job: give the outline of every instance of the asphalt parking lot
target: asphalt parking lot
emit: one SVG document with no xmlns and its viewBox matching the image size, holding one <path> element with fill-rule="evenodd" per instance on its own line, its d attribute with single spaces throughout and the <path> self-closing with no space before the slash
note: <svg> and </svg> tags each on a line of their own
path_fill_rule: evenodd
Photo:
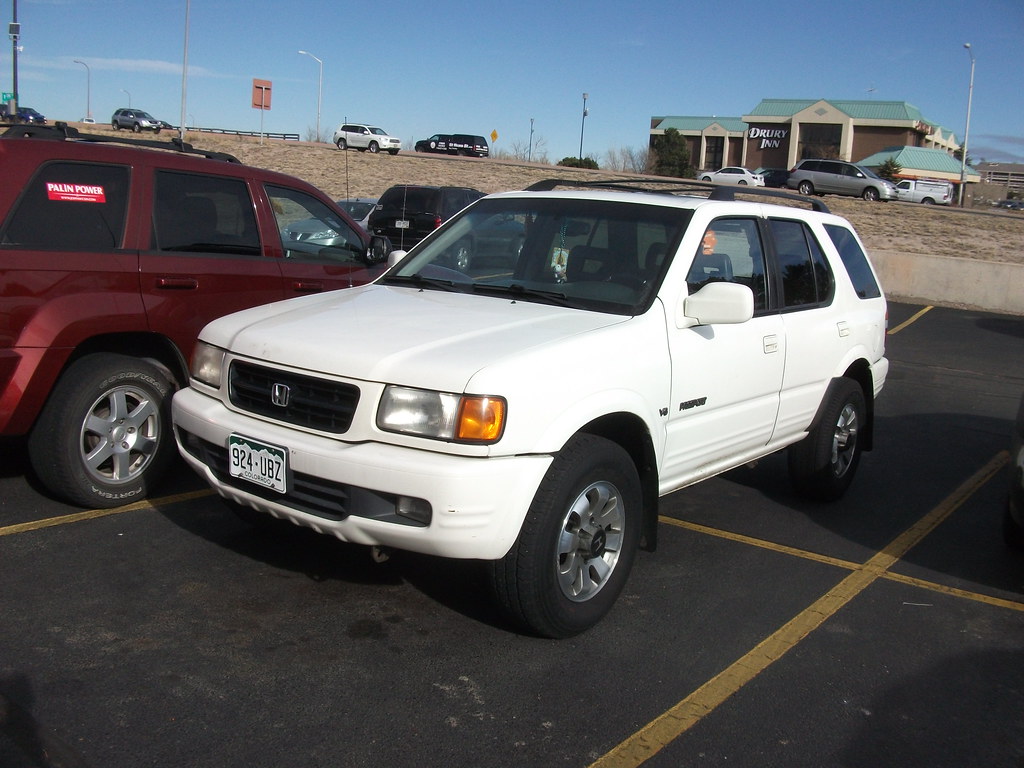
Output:
<svg viewBox="0 0 1024 768">
<path fill-rule="evenodd" d="M 0 761 L 2 768 L 161 766 L 713 766 L 1024 766 L 1024 555 L 1006 550 L 1001 535 L 1009 429 L 1024 385 L 1024 317 L 896 304 L 890 306 L 890 378 L 878 403 L 876 440 L 846 498 L 825 508 L 800 501 L 788 489 L 784 457 L 774 457 L 664 498 L 658 552 L 641 554 L 620 602 L 598 628 L 571 640 L 549 641 L 515 634 L 490 607 L 475 565 L 400 554 L 382 566 L 366 552 L 296 528 L 268 534 L 238 523 L 182 464 L 156 499 L 116 510 L 84 511 L 52 501 L 34 487 L 18 442 L 0 443 Z"/>
</svg>

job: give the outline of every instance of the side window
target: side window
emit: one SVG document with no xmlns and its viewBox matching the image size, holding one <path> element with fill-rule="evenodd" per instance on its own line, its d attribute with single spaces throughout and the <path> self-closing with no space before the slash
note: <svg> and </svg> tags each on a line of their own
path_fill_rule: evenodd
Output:
<svg viewBox="0 0 1024 768">
<path fill-rule="evenodd" d="M 828 263 L 815 237 L 803 222 L 790 220 L 772 219 L 770 225 L 782 280 L 784 307 L 789 308 L 812 306 L 827 303 L 832 297 L 834 282 Z"/>
<path fill-rule="evenodd" d="M 275 186 L 266 186 L 279 229 L 285 258 L 323 263 L 345 263 L 362 262 L 365 252 L 365 247 L 361 238 L 341 217 L 316 198 L 297 190 Z"/>
<path fill-rule="evenodd" d="M 246 183 L 241 179 L 158 170 L 156 174 L 151 249 L 162 251 L 220 253 L 258 256 L 262 253 L 254 208 Z"/>
<path fill-rule="evenodd" d="M 128 167 L 66 162 L 54 162 L 41 167 L 27 186 L 0 233 L 0 244 L 21 246 L 27 248 L 78 251 L 110 250 L 121 246 L 125 223 L 130 173 Z"/>
<path fill-rule="evenodd" d="M 838 163 L 830 161 L 822 161 L 820 164 L 820 171 L 837 175 L 843 175 L 843 166 Z"/>
<path fill-rule="evenodd" d="M 687 277 L 688 290 L 692 294 L 709 282 L 721 281 L 734 282 L 748 286 L 753 293 L 755 313 L 767 309 L 768 303 L 764 254 L 757 219 L 729 218 L 715 220 L 706 230 Z"/>
<path fill-rule="evenodd" d="M 826 232 L 838 251 L 858 297 L 865 299 L 877 298 L 881 296 L 881 291 L 869 265 L 867 257 L 853 233 L 844 227 L 836 225 L 825 225 Z"/>
</svg>

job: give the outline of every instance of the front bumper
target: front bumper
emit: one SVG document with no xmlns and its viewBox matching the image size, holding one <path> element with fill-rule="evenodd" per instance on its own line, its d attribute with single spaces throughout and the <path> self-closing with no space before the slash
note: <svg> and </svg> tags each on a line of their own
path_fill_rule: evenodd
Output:
<svg viewBox="0 0 1024 768">
<path fill-rule="evenodd" d="M 383 546 L 452 558 L 493 560 L 503 557 L 515 541 L 536 490 L 552 460 L 552 456 L 471 458 L 379 443 L 350 444 L 269 423 L 228 409 L 219 401 L 189 388 L 176 393 L 172 404 L 175 435 L 181 455 L 222 497 L 351 543 Z M 285 495 L 230 476 L 227 469 L 227 441 L 233 433 L 287 448 L 289 465 L 289 492 Z M 419 524 L 398 513 L 411 502 L 428 504 L 431 513 L 428 525 Z"/>
</svg>

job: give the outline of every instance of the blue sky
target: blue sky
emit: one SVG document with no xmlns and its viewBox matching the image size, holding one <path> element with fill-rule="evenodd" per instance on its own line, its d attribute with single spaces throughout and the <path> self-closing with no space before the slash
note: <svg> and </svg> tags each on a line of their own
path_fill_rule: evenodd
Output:
<svg viewBox="0 0 1024 768">
<path fill-rule="evenodd" d="M 321 0 L 190 0 L 185 121 L 192 125 L 260 131 L 261 113 L 250 106 L 252 78 L 272 81 L 272 109 L 263 113 L 263 131 L 308 134 L 316 127 L 319 65 L 303 49 L 324 61 L 320 129 L 329 135 L 342 119 L 375 123 L 409 143 L 437 132 L 498 133 L 497 149 L 528 144 L 532 117 L 535 147 L 539 141 L 552 161 L 579 154 L 584 92 L 589 93 L 582 151 L 600 160 L 610 150 L 646 147 L 651 115 L 744 115 L 765 98 L 877 99 L 911 102 L 930 120 L 964 136 L 971 59 L 962 44 L 970 42 L 977 61 L 968 147 L 972 159 L 1024 163 L 1024 86 L 1019 50 L 1024 37 L 1023 0 L 863 0 L 859 1 L 736 0 L 732 2 L 524 0 L 512 3 L 448 0 L 328 2 Z M 181 116 L 186 0 L 16 0 L 23 48 L 18 57 L 20 101 L 53 119 L 81 119 L 89 105 L 96 121 L 106 122 L 115 108 L 130 104 L 177 125 Z M 13 88 L 11 42 L 0 42 L 0 91 Z M 0 0 L 0 21 L 10 21 L 14 0 Z"/>
</svg>

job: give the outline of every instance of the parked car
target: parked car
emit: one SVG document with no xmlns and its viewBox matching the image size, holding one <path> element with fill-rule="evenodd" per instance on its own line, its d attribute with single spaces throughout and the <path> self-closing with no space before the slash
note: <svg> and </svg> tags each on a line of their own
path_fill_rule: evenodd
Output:
<svg viewBox="0 0 1024 768">
<path fill-rule="evenodd" d="M 723 167 L 717 171 L 701 173 L 700 181 L 752 186 L 764 186 L 765 184 L 763 177 L 748 170 L 742 167 Z"/>
<path fill-rule="evenodd" d="M 0 104 L 0 120 L 11 122 L 34 124 L 46 124 L 46 118 L 32 107 L 17 106 L 17 115 L 13 120 L 10 111 L 9 104 Z"/>
<path fill-rule="evenodd" d="M 484 136 L 463 134 L 435 134 L 429 138 L 415 142 L 414 150 L 418 152 L 429 152 L 446 154 L 479 157 L 487 157 L 489 153 L 489 146 Z"/>
<path fill-rule="evenodd" d="M 858 196 L 871 201 L 887 201 L 897 199 L 895 186 L 891 181 L 882 178 L 869 169 L 852 163 L 837 160 L 819 159 L 804 159 L 799 162 L 792 171 L 786 185 L 805 195 L 822 195 L 828 193 L 842 195 Z"/>
<path fill-rule="evenodd" d="M 1011 435 L 1009 490 L 1004 518 L 1004 538 L 1008 546 L 1020 550 L 1024 550 L 1024 396 L 1022 396 Z"/>
<path fill-rule="evenodd" d="M 765 187 L 776 188 L 786 188 L 786 183 L 790 175 L 790 171 L 786 169 L 774 168 L 761 168 L 756 171 L 764 180 Z"/>
<path fill-rule="evenodd" d="M 193 361 L 191 385 L 173 398 L 175 434 L 184 459 L 246 518 L 281 518 L 351 543 L 485 561 L 492 595 L 514 623 L 539 636 L 568 637 L 592 627 L 611 609 L 626 583 L 638 546 L 656 547 L 659 496 L 787 448 L 792 485 L 802 496 L 835 500 L 849 488 L 863 451 L 872 447 L 874 405 L 886 379 L 886 302 L 860 240 L 847 220 L 829 213 L 821 201 L 790 195 L 804 207 L 732 200 L 732 189 L 716 189 L 706 200 L 696 195 L 708 185 L 679 184 L 680 195 L 637 190 L 637 181 L 622 182 L 627 191 L 552 180 L 523 191 L 485 196 L 455 216 L 369 286 L 230 314 L 203 328 Z M 449 255 L 458 243 L 483 233 L 517 255 L 504 269 L 454 268 Z"/>
<path fill-rule="evenodd" d="M 162 121 L 158 120 L 145 111 L 127 108 L 119 108 L 113 114 L 111 120 L 112 128 L 116 130 L 123 129 L 129 129 L 136 133 L 143 131 L 152 131 L 158 134 L 164 126 Z"/>
<path fill-rule="evenodd" d="M 391 136 L 380 127 L 364 124 L 342 123 L 333 134 L 333 142 L 342 150 L 350 148 L 373 153 L 384 151 L 392 155 L 397 155 L 401 148 L 401 139 Z"/>
<path fill-rule="evenodd" d="M 435 230 L 445 221 L 472 202 L 484 196 L 483 192 L 472 188 L 449 186 L 397 185 L 386 190 L 379 200 L 369 219 L 369 232 L 388 237 L 395 248 L 405 250 L 410 249 Z"/>
<path fill-rule="evenodd" d="M 948 205 L 953 199 L 953 185 L 949 181 L 922 179 L 905 179 L 895 185 L 897 199 L 901 201 L 919 203 L 927 205 L 937 204 L 942 205 Z"/>
<path fill-rule="evenodd" d="M 378 200 L 377 198 L 350 198 L 336 201 L 351 217 L 351 218 L 365 230 L 369 231 L 369 216 L 376 207 Z"/>
<path fill-rule="evenodd" d="M 6 182 L 0 186 L 0 252 L 4 289 L 0 294 L 0 436 L 26 436 L 32 469 L 53 495 L 86 507 L 112 507 L 145 497 L 175 452 L 170 429 L 170 395 L 187 381 L 187 362 L 200 328 L 218 315 L 266 302 L 365 283 L 380 273 L 388 242 L 368 236 L 320 190 L 293 177 L 243 165 L 233 157 L 151 140 L 88 135 L 60 125 L 11 128 L 0 139 L 0 162 Z M 318 243 L 290 235 L 290 223 L 310 218 L 336 233 L 332 243 Z"/>
</svg>

